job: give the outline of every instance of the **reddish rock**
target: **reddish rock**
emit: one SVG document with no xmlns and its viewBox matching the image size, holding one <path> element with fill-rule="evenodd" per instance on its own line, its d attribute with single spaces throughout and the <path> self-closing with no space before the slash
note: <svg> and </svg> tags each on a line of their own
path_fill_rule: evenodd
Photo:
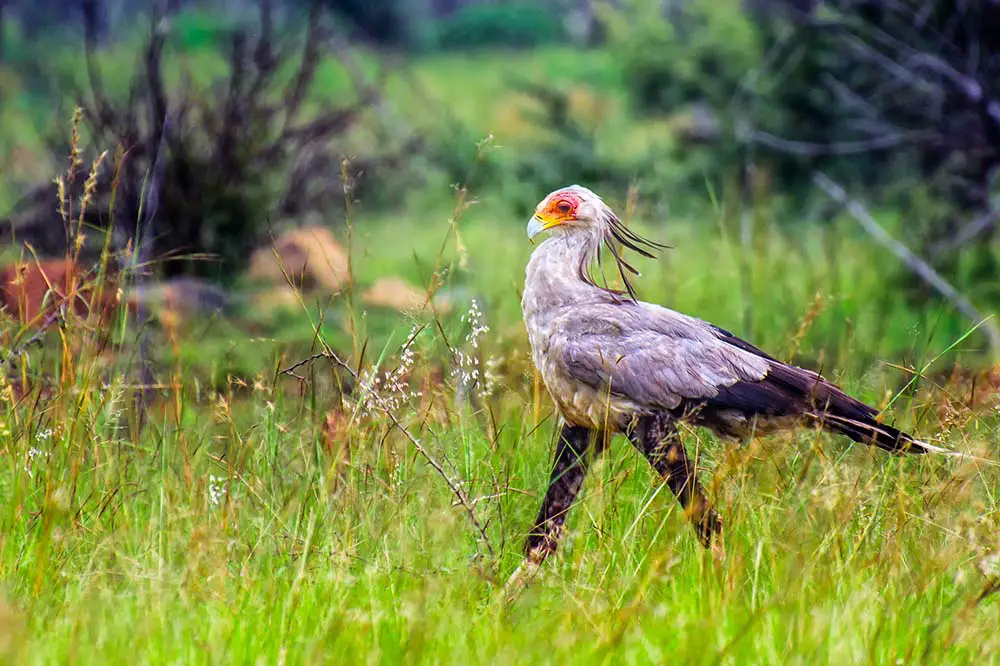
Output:
<svg viewBox="0 0 1000 666">
<path fill-rule="evenodd" d="M 280 235 L 274 242 L 255 251 L 251 258 L 248 276 L 252 279 L 270 282 L 273 286 L 287 284 L 285 273 L 294 285 L 304 290 L 323 289 L 332 292 L 339 292 L 349 282 L 348 253 L 337 241 L 329 229 L 319 226 L 310 226 L 290 230 Z"/>
<path fill-rule="evenodd" d="M 83 268 L 63 258 L 55 259 L 17 261 L 0 269 L 0 299 L 7 315 L 22 323 L 29 324 L 41 323 L 47 315 L 64 304 L 79 316 L 86 317 L 90 310 L 91 301 L 95 298 L 95 291 L 99 292 L 100 303 L 105 315 L 110 315 L 118 304 L 118 288 L 112 272 L 101 289 L 96 289 L 91 275 Z"/>
<path fill-rule="evenodd" d="M 425 309 L 428 305 L 427 292 L 395 276 L 379 277 L 362 295 L 362 300 L 366 305 L 391 309 L 403 312 L 417 311 Z M 446 301 L 439 299 L 433 299 L 435 309 L 439 312 L 447 312 L 450 308 Z"/>
</svg>

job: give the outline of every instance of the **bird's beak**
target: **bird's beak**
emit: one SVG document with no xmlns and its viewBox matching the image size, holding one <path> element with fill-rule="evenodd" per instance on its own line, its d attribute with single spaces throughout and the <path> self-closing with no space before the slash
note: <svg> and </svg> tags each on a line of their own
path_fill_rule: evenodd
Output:
<svg viewBox="0 0 1000 666">
<path fill-rule="evenodd" d="M 533 243 L 533 238 L 539 234 L 557 225 L 558 221 L 547 219 L 541 214 L 536 213 L 529 221 L 527 227 L 527 236 Z"/>
</svg>

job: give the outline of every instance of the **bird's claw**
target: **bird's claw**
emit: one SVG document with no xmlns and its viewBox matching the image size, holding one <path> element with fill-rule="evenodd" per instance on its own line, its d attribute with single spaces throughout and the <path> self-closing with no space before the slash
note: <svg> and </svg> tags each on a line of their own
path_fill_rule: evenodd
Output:
<svg viewBox="0 0 1000 666">
<path fill-rule="evenodd" d="M 532 580 L 536 574 L 541 564 L 537 558 L 533 558 L 529 556 L 518 567 L 511 575 L 508 579 L 504 587 L 504 596 L 507 603 L 513 602 Z"/>
</svg>

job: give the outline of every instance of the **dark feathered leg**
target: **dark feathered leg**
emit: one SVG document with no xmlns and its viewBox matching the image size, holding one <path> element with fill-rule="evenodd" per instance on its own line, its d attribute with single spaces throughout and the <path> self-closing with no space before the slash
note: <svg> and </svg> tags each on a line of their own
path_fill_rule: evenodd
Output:
<svg viewBox="0 0 1000 666">
<path fill-rule="evenodd" d="M 710 546 L 713 538 L 721 532 L 721 522 L 717 514 L 708 501 L 696 475 L 695 469 L 687 454 L 676 428 L 675 420 L 666 414 L 641 418 L 629 436 L 634 446 L 643 453 L 657 472 L 662 476 L 690 519 L 702 544 L 706 547 Z"/>
<path fill-rule="evenodd" d="M 525 550 L 527 558 L 535 564 L 539 564 L 556 549 L 567 513 L 577 497 L 589 467 L 589 454 L 592 432 L 586 428 L 564 425 L 558 441 L 553 467 L 548 488 L 533 528 L 527 539 Z"/>
</svg>

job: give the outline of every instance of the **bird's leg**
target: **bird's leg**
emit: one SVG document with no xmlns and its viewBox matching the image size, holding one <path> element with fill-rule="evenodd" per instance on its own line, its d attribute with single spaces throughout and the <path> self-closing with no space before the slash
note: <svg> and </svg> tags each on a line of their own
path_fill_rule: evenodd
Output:
<svg viewBox="0 0 1000 666">
<path fill-rule="evenodd" d="M 548 488 L 533 528 L 527 539 L 525 550 L 526 557 L 534 565 L 539 564 L 555 551 L 563 530 L 563 526 L 567 513 L 577 497 L 589 467 L 589 451 L 592 432 L 586 428 L 565 424 L 560 434 Z"/>
<path fill-rule="evenodd" d="M 697 479 L 695 467 L 688 457 L 676 427 L 675 420 L 667 414 L 641 417 L 629 436 L 631 442 L 648 460 L 653 467 L 665 480 L 668 486 L 678 500 L 695 529 L 700 542 L 707 548 L 712 544 L 712 539 L 721 533 L 721 521 L 706 497 L 703 488 Z"/>
</svg>

